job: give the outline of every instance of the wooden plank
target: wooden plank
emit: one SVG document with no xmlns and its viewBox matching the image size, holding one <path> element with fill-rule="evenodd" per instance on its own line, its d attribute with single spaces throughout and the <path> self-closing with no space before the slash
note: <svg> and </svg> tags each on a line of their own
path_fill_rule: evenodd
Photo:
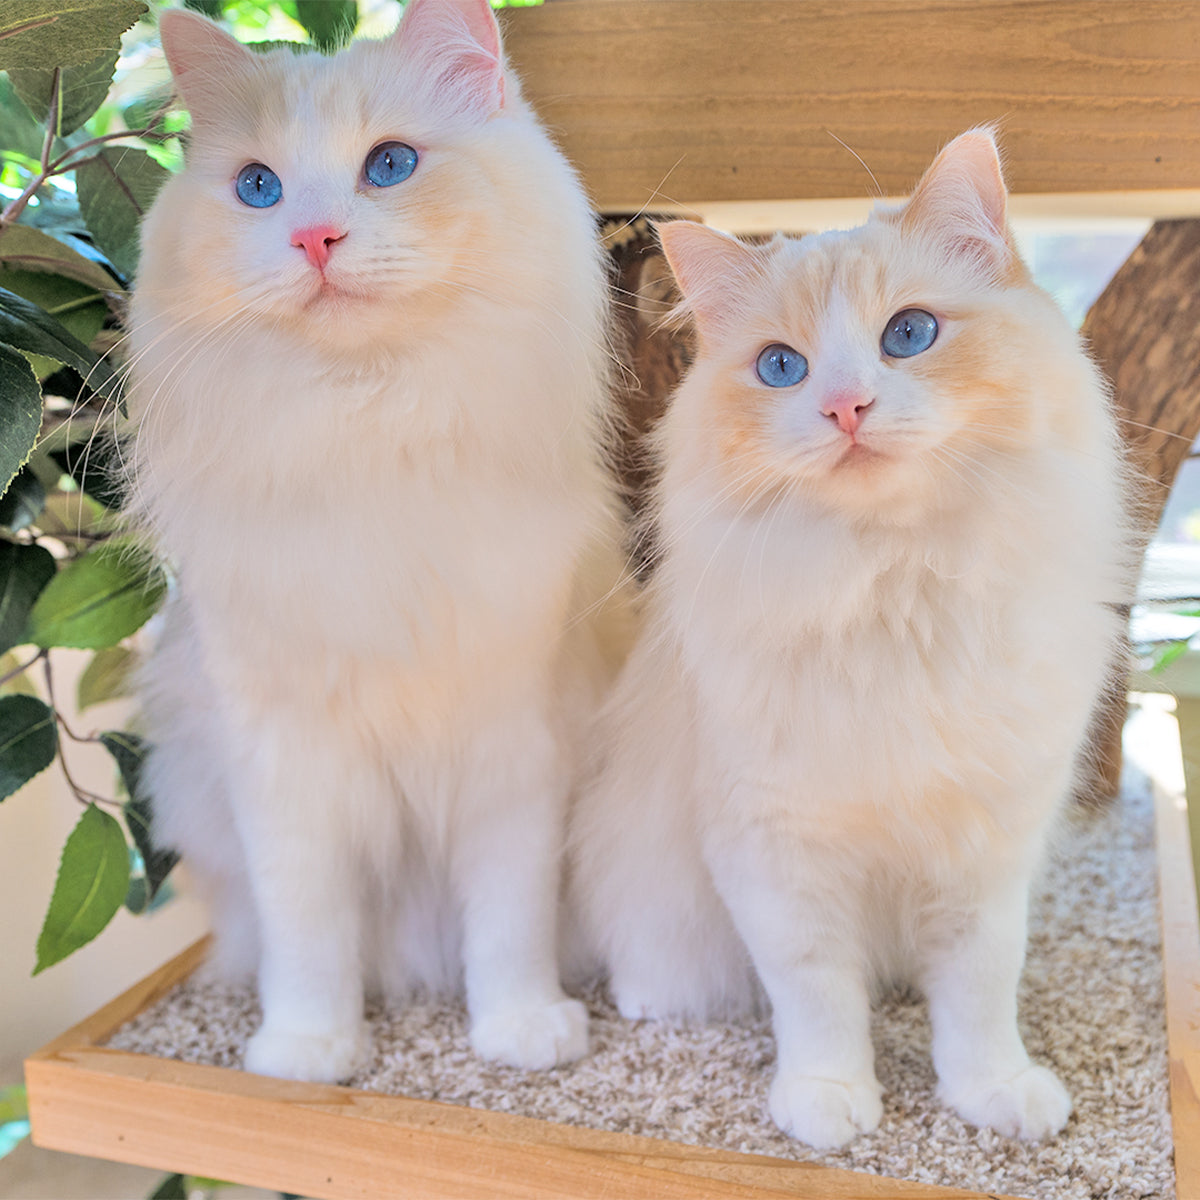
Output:
<svg viewBox="0 0 1200 1200">
<path fill-rule="evenodd" d="M 40 1052 L 25 1063 L 34 1141 L 44 1147 L 336 1200 L 383 1200 L 418 1195 L 429 1200 L 488 1200 L 517 1197 L 551 1200 L 617 1200 L 650 1196 L 667 1200 L 748 1200 L 772 1197 L 811 1200 L 971 1200 L 977 1193 L 905 1182 L 761 1156 L 743 1155 L 429 1102 L 366 1093 L 344 1088 L 272 1080 L 231 1070 L 167 1061 L 97 1047 Z"/>
<path fill-rule="evenodd" d="M 912 1183 L 761 1156 L 745 1155 L 338 1087 L 290 1082 L 107 1049 L 96 1044 L 187 976 L 208 951 L 206 938 L 29 1058 L 26 1070 L 34 1142 L 46 1148 L 336 1200 L 382 1200 L 419 1195 L 425 1200 L 525 1198 L 532 1200 L 637 1200 L 650 1195 L 667 1200 L 748 1200 L 774 1197 L 795 1200 L 978 1200 L 977 1193 Z"/>
<path fill-rule="evenodd" d="M 529 96 L 580 170 L 596 204 L 605 211 L 638 211 L 655 197 L 654 209 L 737 201 L 859 197 L 877 191 L 855 153 L 867 162 L 882 193 L 904 194 L 950 136 L 975 123 L 1000 121 L 1012 188 L 1022 194 L 1200 189 L 1200 5 L 1183 0 L 906 0 L 558 0 L 548 5 L 508 10 L 505 41 Z M 1197 200 L 1181 197 L 1186 212 Z"/>
<path fill-rule="evenodd" d="M 1196 881 L 1191 850 L 1186 796 L 1155 783 L 1156 836 L 1162 922 L 1170 1082 L 1170 1097 L 1175 1155 L 1176 1191 L 1181 1200 L 1200 1196 L 1200 916 L 1197 909 Z"/>
</svg>

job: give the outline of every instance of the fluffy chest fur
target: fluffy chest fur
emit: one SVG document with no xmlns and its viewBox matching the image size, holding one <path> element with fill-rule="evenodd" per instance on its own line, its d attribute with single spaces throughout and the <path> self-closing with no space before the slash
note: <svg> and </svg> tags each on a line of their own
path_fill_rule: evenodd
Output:
<svg viewBox="0 0 1200 1200">
<path fill-rule="evenodd" d="M 920 862 L 922 874 L 961 869 L 963 855 L 1000 860 L 1029 842 L 1050 816 L 1034 782 L 1056 768 L 1064 745 L 1075 745 L 1107 666 L 1120 619 L 1103 598 L 1117 595 L 1117 577 L 1106 544 L 1119 515 L 1099 461 L 1060 450 L 1059 454 L 997 455 L 978 470 L 993 483 L 986 497 L 967 496 L 909 526 L 869 526 L 792 495 L 731 515 L 697 505 L 694 495 L 664 505 L 664 536 L 672 548 L 654 592 L 655 608 L 677 642 L 682 671 L 694 698 L 702 778 L 721 779 L 717 803 L 755 805 L 739 784 L 751 783 L 779 807 L 774 819 L 804 828 L 816 848 L 880 863 Z"/>
</svg>

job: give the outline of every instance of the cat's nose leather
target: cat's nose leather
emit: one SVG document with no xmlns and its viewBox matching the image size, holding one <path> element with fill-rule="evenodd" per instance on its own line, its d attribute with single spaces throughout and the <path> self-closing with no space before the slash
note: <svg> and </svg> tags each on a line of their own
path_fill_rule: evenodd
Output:
<svg viewBox="0 0 1200 1200">
<path fill-rule="evenodd" d="M 872 397 L 866 396 L 860 391 L 834 393 L 827 397 L 821 408 L 822 414 L 835 419 L 842 431 L 850 435 L 855 434 L 859 428 L 867 410 L 874 402 Z"/>
<path fill-rule="evenodd" d="M 330 256 L 333 244 L 343 239 L 346 235 L 345 231 L 331 225 L 321 224 L 294 231 L 291 236 L 291 244 L 304 250 L 309 261 L 319 269 L 324 270 Z"/>
</svg>

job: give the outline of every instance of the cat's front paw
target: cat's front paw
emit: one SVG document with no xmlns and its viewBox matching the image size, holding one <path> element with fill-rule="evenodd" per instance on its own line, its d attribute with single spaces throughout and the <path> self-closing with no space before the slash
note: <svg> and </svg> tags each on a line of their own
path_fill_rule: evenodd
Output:
<svg viewBox="0 0 1200 1200">
<path fill-rule="evenodd" d="M 247 1043 L 244 1059 L 244 1070 L 258 1074 L 287 1079 L 326 1083 L 339 1083 L 350 1077 L 366 1057 L 368 1042 L 363 1026 L 327 1035 L 305 1034 L 292 1031 L 274 1030 L 265 1024 Z"/>
<path fill-rule="evenodd" d="M 1004 1135 L 1029 1140 L 1042 1140 L 1058 1132 L 1066 1123 L 1072 1110 L 1071 1098 L 1057 1077 L 1047 1068 L 1031 1065 L 1009 1080 L 954 1092 L 943 1087 L 943 1099 L 965 1120 L 972 1125 L 991 1128 Z"/>
<path fill-rule="evenodd" d="M 586 1008 L 580 1001 L 565 998 L 552 1003 L 485 1015 L 473 1022 L 470 1037 L 472 1047 L 479 1056 L 528 1070 L 543 1070 L 574 1061 L 584 1056 L 588 1049 L 588 1020 Z"/>
<path fill-rule="evenodd" d="M 839 1081 L 795 1074 L 779 1073 L 770 1090 L 770 1111 L 775 1123 L 786 1133 L 817 1149 L 833 1149 L 844 1145 L 860 1134 L 873 1132 L 882 1118 L 881 1086 L 873 1077 L 852 1081 Z"/>
</svg>

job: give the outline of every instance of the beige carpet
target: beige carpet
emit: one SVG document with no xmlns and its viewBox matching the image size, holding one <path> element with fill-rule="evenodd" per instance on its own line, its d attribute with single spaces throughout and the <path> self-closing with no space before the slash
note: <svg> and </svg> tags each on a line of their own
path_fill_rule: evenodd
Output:
<svg viewBox="0 0 1200 1200">
<path fill-rule="evenodd" d="M 684 1027 L 622 1021 L 598 989 L 587 997 L 593 1012 L 593 1052 L 584 1062 L 556 1071 L 528 1075 L 478 1062 L 469 1052 L 462 1006 L 418 1004 L 399 1011 L 371 1010 L 377 1052 L 355 1083 L 359 1087 L 685 1142 L 800 1159 L 914 1180 L 1019 1196 L 1073 1200 L 1173 1200 L 1175 1195 L 1167 1089 L 1167 1058 L 1151 798 L 1147 783 L 1131 772 L 1122 801 L 1098 816 L 1081 816 L 1067 833 L 1034 898 L 1030 953 L 1021 994 L 1022 1021 L 1030 1053 L 1059 1072 L 1075 1100 L 1075 1112 L 1064 1133 L 1046 1145 L 1027 1145 L 967 1126 L 935 1102 L 926 1010 L 916 998 L 892 995 L 877 1006 L 875 1029 L 879 1077 L 885 1088 L 885 1114 L 879 1130 L 837 1153 L 816 1154 L 778 1134 L 767 1116 L 766 1092 L 775 1054 L 767 1025 Z M 113 1037 L 114 1047 L 235 1068 L 259 1017 L 253 994 L 187 983 Z"/>
</svg>

